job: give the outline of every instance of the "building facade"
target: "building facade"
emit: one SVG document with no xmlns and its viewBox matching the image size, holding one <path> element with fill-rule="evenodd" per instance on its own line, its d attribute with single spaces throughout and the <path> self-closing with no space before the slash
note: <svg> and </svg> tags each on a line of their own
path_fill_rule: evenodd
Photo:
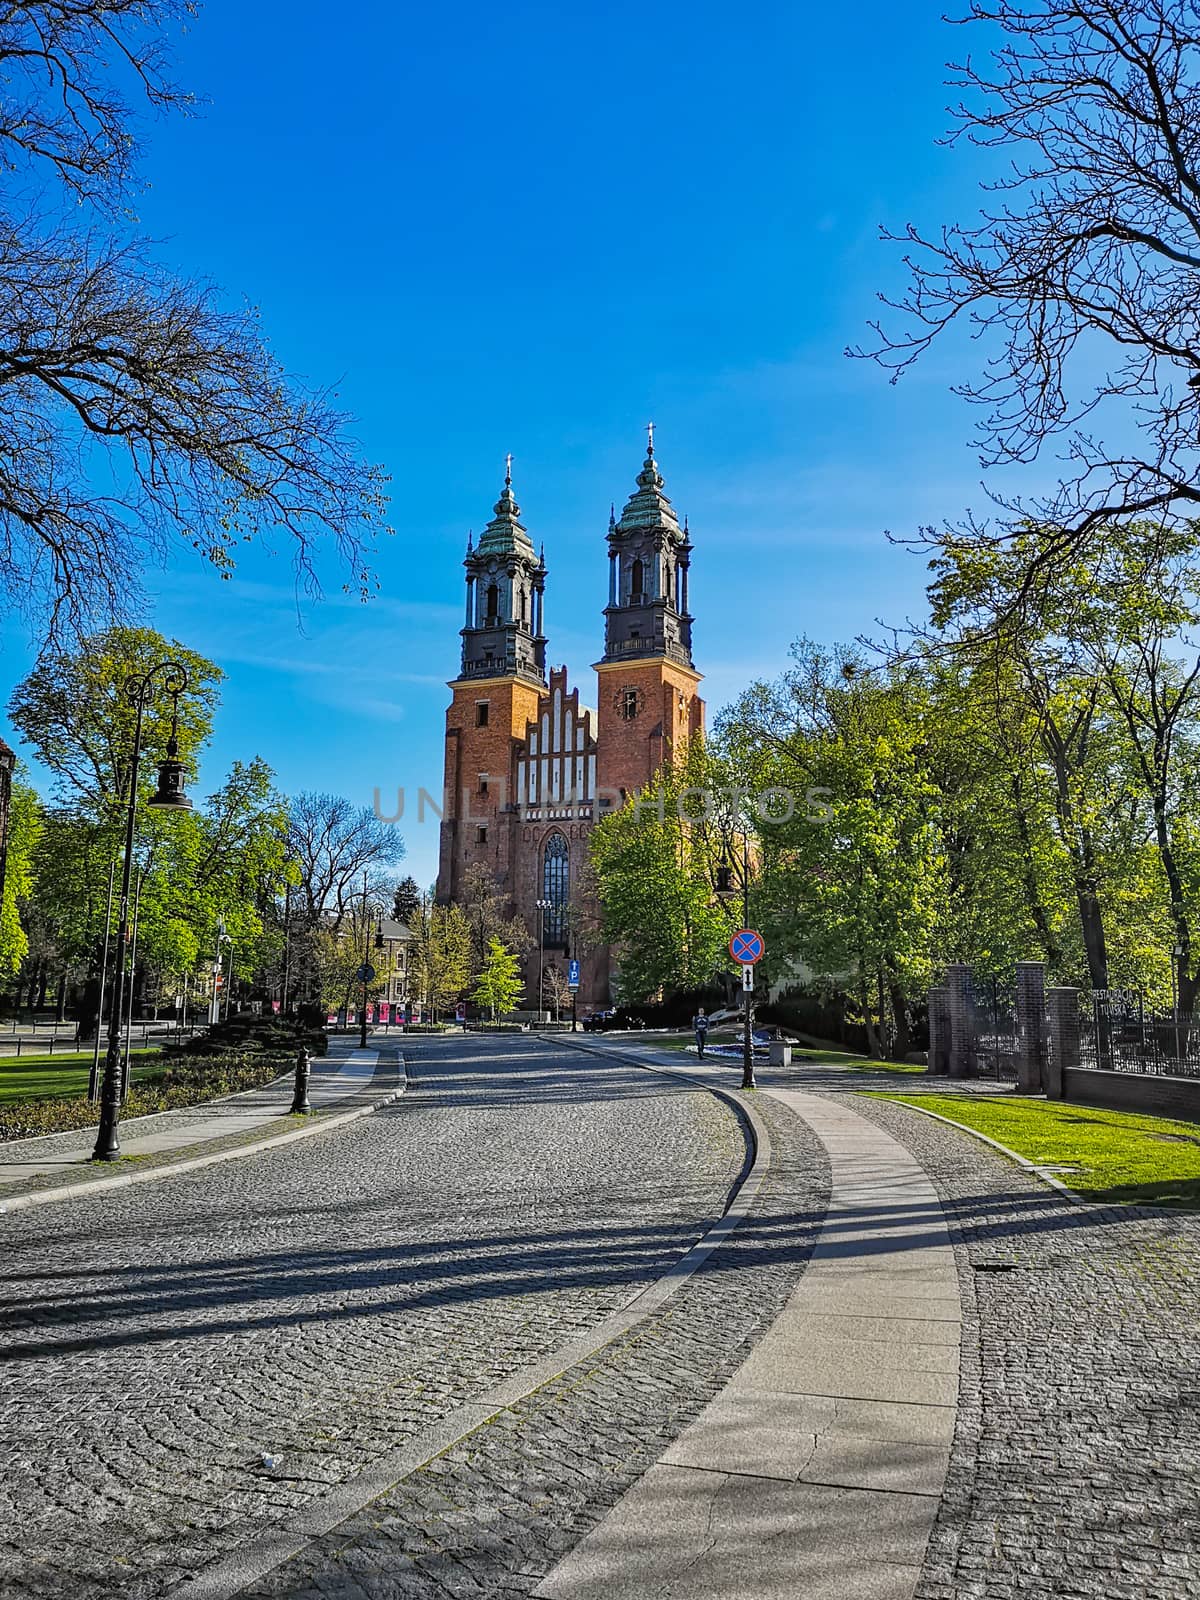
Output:
<svg viewBox="0 0 1200 1600">
<path fill-rule="evenodd" d="M 651 431 L 645 462 L 620 518 L 610 513 L 603 656 L 593 665 L 595 701 L 589 706 L 569 682 L 566 666 L 546 666 L 544 550 L 535 551 L 512 492 L 511 463 L 491 521 L 465 555 L 466 604 L 459 675 L 448 684 L 453 697 L 446 718 L 444 803 L 437 893 L 442 903 L 460 899 L 470 868 L 482 864 L 528 929 L 535 946 L 525 962 L 526 1007 L 535 1007 L 540 971 L 556 966 L 563 975 L 571 955 L 581 960 L 580 1009 L 604 1005 L 610 1000 L 608 951 L 586 947 L 580 930 L 595 921 L 586 890 L 589 833 L 599 818 L 650 782 L 661 767 L 682 758 L 689 740 L 703 730 L 704 708 L 693 658 L 688 586 L 692 548 L 686 521 L 681 528 L 656 462 Z"/>
</svg>

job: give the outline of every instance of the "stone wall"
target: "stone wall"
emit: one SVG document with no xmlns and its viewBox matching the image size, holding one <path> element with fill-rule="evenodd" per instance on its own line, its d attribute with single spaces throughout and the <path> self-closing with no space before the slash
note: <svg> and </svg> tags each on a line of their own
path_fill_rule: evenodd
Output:
<svg viewBox="0 0 1200 1600">
<path fill-rule="evenodd" d="M 1171 1077 L 1163 1075 L 1076 1068 L 1064 1071 L 1062 1099 L 1079 1104 L 1137 1113 L 1156 1114 L 1200 1121 L 1200 1079 Z"/>
</svg>

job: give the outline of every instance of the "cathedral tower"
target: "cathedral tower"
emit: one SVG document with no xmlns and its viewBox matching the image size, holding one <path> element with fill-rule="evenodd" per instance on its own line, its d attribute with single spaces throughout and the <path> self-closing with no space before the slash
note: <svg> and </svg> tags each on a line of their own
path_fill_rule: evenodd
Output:
<svg viewBox="0 0 1200 1600">
<path fill-rule="evenodd" d="M 696 692 L 702 677 L 693 666 L 688 588 L 691 545 L 686 524 L 680 527 L 655 458 L 651 424 L 645 463 L 619 520 L 611 515 L 608 534 L 609 591 L 605 617 L 605 653 L 595 669 L 598 675 L 598 782 L 601 799 L 611 804 L 649 783 L 659 768 L 681 757 L 689 739 L 702 730 L 704 707 Z"/>
<path fill-rule="evenodd" d="M 475 862 L 486 864 L 502 884 L 510 879 L 512 782 L 514 755 L 546 692 L 544 614 L 545 562 L 534 550 L 512 491 L 511 456 L 507 460 L 504 488 L 476 547 L 468 540 L 466 559 L 466 611 L 460 673 L 450 684 L 453 700 L 447 713 L 443 820 L 437 894 L 442 902 L 459 896 L 465 870 Z"/>
</svg>

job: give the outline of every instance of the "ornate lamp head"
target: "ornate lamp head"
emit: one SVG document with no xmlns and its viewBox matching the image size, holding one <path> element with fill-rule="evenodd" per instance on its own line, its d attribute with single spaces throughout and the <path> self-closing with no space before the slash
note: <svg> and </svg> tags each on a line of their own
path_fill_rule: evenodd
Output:
<svg viewBox="0 0 1200 1600">
<path fill-rule="evenodd" d="M 184 765 L 178 758 L 177 740 L 173 732 L 168 742 L 166 759 L 158 763 L 158 782 L 156 792 L 146 803 L 149 808 L 168 810 L 190 810 L 194 805 L 185 792 L 184 783 Z"/>
</svg>

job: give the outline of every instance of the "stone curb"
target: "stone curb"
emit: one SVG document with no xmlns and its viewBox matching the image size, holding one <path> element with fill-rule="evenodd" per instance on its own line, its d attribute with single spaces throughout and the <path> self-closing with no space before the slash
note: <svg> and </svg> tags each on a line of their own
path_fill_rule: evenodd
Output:
<svg viewBox="0 0 1200 1600">
<path fill-rule="evenodd" d="M 407 1091 L 407 1075 L 404 1060 L 400 1055 L 397 1064 L 400 1081 L 397 1087 L 367 1104 L 345 1111 L 322 1116 L 319 1112 L 303 1126 L 268 1135 L 243 1145 L 178 1162 L 167 1162 L 147 1169 L 45 1189 L 0 1200 L 0 1217 L 48 1204 L 87 1196 L 203 1169 L 219 1163 L 284 1145 L 357 1120 L 399 1100 Z"/>
<path fill-rule="evenodd" d="M 722 1243 L 750 1210 L 771 1163 L 770 1134 L 758 1113 L 725 1091 L 667 1067 L 660 1068 L 646 1062 L 626 1062 L 643 1070 L 681 1077 L 731 1101 L 743 1113 L 751 1131 L 752 1158 L 739 1176 L 720 1219 L 663 1274 L 590 1329 L 535 1363 L 518 1369 L 477 1399 L 460 1406 L 311 1505 L 299 1509 L 288 1522 L 262 1531 L 253 1541 L 233 1551 L 173 1590 L 173 1600 L 228 1600 L 301 1552 L 315 1539 L 328 1535 L 406 1478 L 575 1365 L 595 1355 L 661 1307 Z M 582 1045 L 588 1053 L 626 1061 L 625 1056 Z"/>
</svg>

